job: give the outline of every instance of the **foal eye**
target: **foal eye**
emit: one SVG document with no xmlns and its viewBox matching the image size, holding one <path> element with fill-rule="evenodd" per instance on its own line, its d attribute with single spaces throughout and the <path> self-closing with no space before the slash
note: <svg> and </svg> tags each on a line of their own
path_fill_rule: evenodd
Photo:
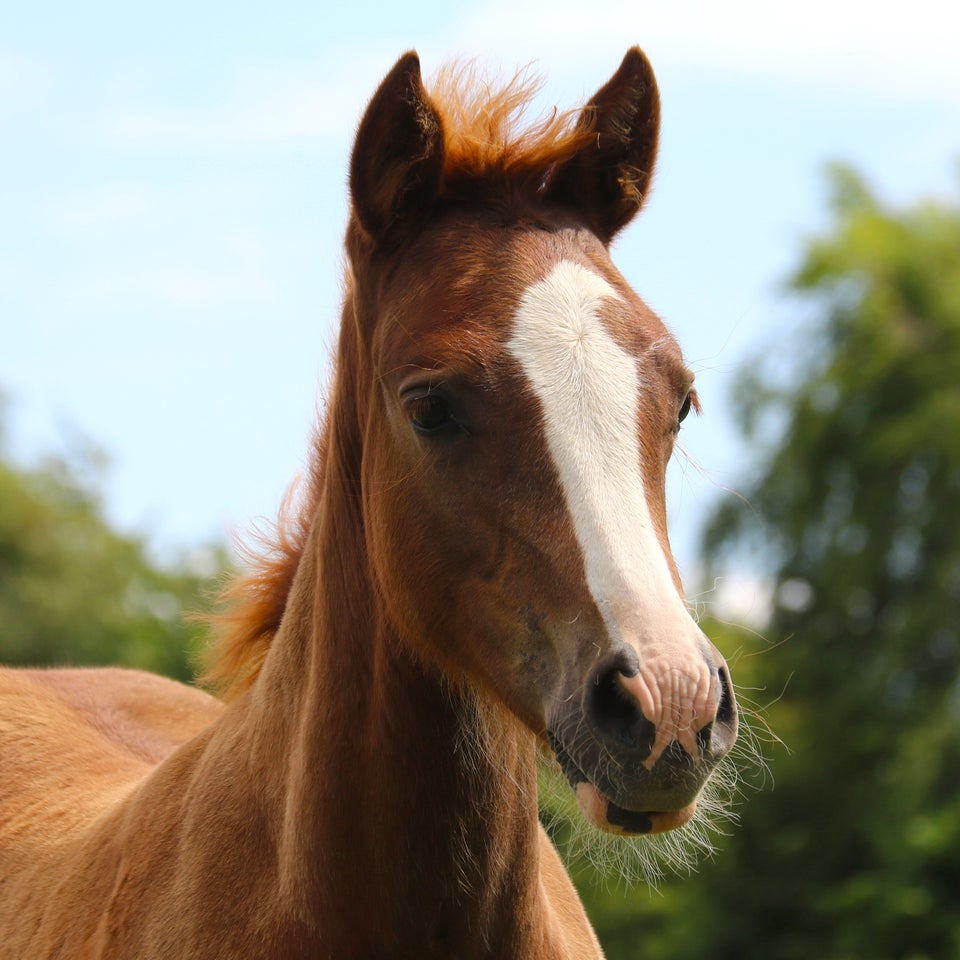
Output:
<svg viewBox="0 0 960 960">
<path fill-rule="evenodd" d="M 446 400 L 443 396 L 437 393 L 428 393 L 423 395 L 414 396 L 405 401 L 408 416 L 412 425 L 417 432 L 423 435 L 430 435 L 435 434 L 455 424 Z"/>
<path fill-rule="evenodd" d="M 695 391 L 690 390 L 685 397 L 678 412 L 677 423 L 677 429 L 681 425 L 692 409 L 699 411 L 700 407 Z"/>
</svg>

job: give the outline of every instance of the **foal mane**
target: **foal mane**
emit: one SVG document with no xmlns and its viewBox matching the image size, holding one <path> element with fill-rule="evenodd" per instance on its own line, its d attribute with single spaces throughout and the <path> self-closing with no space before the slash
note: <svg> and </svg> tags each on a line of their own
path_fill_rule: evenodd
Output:
<svg viewBox="0 0 960 960">
<path fill-rule="evenodd" d="M 442 67 L 429 85 L 428 94 L 442 119 L 444 134 L 444 179 L 448 184 L 459 179 L 501 181 L 505 179 L 540 187 L 552 168 L 567 160 L 594 138 L 593 124 L 589 122 L 590 107 L 560 112 L 556 107 L 540 118 L 526 124 L 527 115 L 543 85 L 542 78 L 528 68 L 517 72 L 506 82 L 488 79 L 472 61 L 462 62 L 455 61 Z"/>
<path fill-rule="evenodd" d="M 469 183 L 468 192 L 475 193 L 478 184 L 488 183 L 492 189 L 506 191 L 516 188 L 537 194 L 555 166 L 567 160 L 595 137 L 589 106 L 563 112 L 556 109 L 527 124 L 526 116 L 542 86 L 542 79 L 529 69 L 519 71 L 506 81 L 488 79 L 473 62 L 453 62 L 441 68 L 429 86 L 429 97 L 440 115 L 444 132 L 444 182 L 451 194 L 458 184 Z M 219 594 L 220 612 L 205 619 L 212 625 L 212 641 L 204 657 L 202 679 L 228 699 L 249 687 L 257 677 L 282 618 L 288 597 L 322 493 L 327 451 L 323 432 L 315 442 L 306 481 L 293 486 L 283 501 L 277 521 L 265 530 L 259 530 L 240 548 L 246 570 L 232 579 Z M 351 298 L 351 280 L 347 276 L 346 297 Z"/>
<path fill-rule="evenodd" d="M 247 689 L 257 677 L 281 622 L 289 595 L 304 549 L 311 522 L 319 504 L 322 487 L 318 469 L 311 468 L 305 491 L 304 481 L 299 478 L 288 489 L 273 523 L 253 530 L 246 540 L 238 540 L 236 545 L 245 570 L 228 580 L 217 597 L 219 612 L 201 617 L 212 629 L 211 642 L 202 659 L 201 681 L 212 686 L 224 699 L 230 699 Z"/>
</svg>

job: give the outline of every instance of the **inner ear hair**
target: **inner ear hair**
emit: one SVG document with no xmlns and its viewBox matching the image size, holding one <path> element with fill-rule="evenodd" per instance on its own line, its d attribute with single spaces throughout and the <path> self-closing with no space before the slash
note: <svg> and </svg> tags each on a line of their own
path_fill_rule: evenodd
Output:
<svg viewBox="0 0 960 960">
<path fill-rule="evenodd" d="M 639 211 L 648 195 L 657 152 L 660 118 L 659 94 L 652 67 L 638 46 L 628 51 L 620 67 L 608 83 L 601 87 L 584 108 L 577 127 L 589 129 L 594 136 L 568 160 L 557 167 L 548 180 L 545 193 L 550 200 L 573 208 L 606 245 Z"/>
</svg>

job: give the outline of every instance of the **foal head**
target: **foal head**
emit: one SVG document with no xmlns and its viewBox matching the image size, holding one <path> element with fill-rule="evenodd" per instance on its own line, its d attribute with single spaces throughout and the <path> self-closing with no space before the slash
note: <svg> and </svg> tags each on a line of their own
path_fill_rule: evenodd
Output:
<svg viewBox="0 0 960 960">
<path fill-rule="evenodd" d="M 608 243 L 641 207 L 654 163 L 659 115 L 658 93 L 648 61 L 634 48 L 611 80 L 575 118 L 557 117 L 521 133 L 510 124 L 525 94 L 514 85 L 497 94 L 456 89 L 456 79 L 429 95 L 413 53 L 402 58 L 377 90 L 358 131 L 351 167 L 352 216 L 347 238 L 353 286 L 351 322 L 361 415 L 364 528 L 372 570 L 394 634 L 415 655 L 456 679 L 489 690 L 552 747 L 589 821 L 608 832 L 643 833 L 670 829 L 688 820 L 708 774 L 737 738 L 737 711 L 725 662 L 687 613 L 665 530 L 664 476 L 681 421 L 697 403 L 690 373 L 672 336 L 625 282 L 608 257 Z"/>
</svg>

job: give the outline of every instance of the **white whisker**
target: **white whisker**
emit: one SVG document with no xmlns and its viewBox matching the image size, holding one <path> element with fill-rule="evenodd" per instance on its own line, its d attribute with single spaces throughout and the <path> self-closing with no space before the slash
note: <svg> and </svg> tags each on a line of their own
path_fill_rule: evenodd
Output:
<svg viewBox="0 0 960 960">
<path fill-rule="evenodd" d="M 730 754 L 719 764 L 699 796 L 695 815 L 688 823 L 673 831 L 645 836 L 623 836 L 599 831 L 584 818 L 556 760 L 542 750 L 539 774 L 540 817 L 567 862 L 579 859 L 588 861 L 596 872 L 598 883 L 634 886 L 642 882 L 656 889 L 666 874 L 690 875 L 702 858 L 716 855 L 718 838 L 728 834 L 728 826 L 738 821 L 736 806 L 748 788 L 753 789 L 756 776 L 751 776 L 749 785 L 745 779 L 745 771 L 757 770 L 764 784 L 770 774 L 761 747 L 770 731 L 761 717 L 741 711 L 740 735 Z M 764 735 L 755 730 L 753 720 L 759 720 Z"/>
</svg>

